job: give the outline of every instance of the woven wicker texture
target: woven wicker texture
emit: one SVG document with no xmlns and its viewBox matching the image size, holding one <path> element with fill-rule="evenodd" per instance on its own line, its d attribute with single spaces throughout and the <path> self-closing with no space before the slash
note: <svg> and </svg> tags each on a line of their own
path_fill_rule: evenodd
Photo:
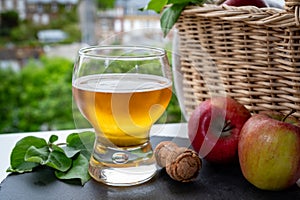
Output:
<svg viewBox="0 0 300 200">
<path fill-rule="evenodd" d="M 300 118 L 300 24 L 300 0 L 286 0 L 285 10 L 270 8 L 259 8 L 252 6 L 241 7 L 221 6 L 208 4 L 201 7 L 197 6 L 185 8 L 176 25 L 179 35 L 180 69 L 183 75 L 183 83 L 184 102 L 186 111 L 189 115 L 200 102 L 216 94 L 225 93 L 242 103 L 253 113 L 265 110 L 274 110 L 287 113 L 293 109 L 297 110 L 295 116 Z"/>
</svg>

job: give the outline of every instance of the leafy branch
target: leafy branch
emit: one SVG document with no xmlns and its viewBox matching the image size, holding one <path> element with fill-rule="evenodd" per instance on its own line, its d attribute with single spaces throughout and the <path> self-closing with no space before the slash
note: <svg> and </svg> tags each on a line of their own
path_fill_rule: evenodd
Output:
<svg viewBox="0 0 300 200">
<path fill-rule="evenodd" d="M 82 186 L 91 178 L 88 172 L 89 161 L 93 147 L 95 138 L 95 134 L 92 132 L 84 132 L 80 133 L 73 133 L 67 136 L 66 143 L 56 143 L 59 137 L 55 135 L 50 136 L 48 143 L 45 139 L 32 136 L 25 137 L 17 142 L 11 153 L 10 162 L 10 166 L 7 170 L 7 172 L 21 173 L 34 171 L 32 170 L 39 166 L 46 166 L 54 169 L 56 177 L 61 180 L 74 179 L 80 179 Z"/>
<path fill-rule="evenodd" d="M 152 10 L 158 13 L 161 13 L 160 22 L 161 28 L 165 38 L 169 32 L 175 24 L 180 16 L 184 8 L 189 5 L 201 5 L 207 1 L 208 0 L 150 0 L 150 1 L 145 7 L 141 9 L 142 11 L 151 10 Z"/>
</svg>

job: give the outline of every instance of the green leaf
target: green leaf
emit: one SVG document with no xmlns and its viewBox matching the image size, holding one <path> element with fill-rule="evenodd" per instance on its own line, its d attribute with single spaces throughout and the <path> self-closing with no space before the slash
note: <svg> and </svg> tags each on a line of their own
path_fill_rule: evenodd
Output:
<svg viewBox="0 0 300 200">
<path fill-rule="evenodd" d="M 168 1 L 169 0 L 151 0 L 146 6 L 143 10 L 153 10 L 158 13 L 160 13 L 165 5 L 167 5 Z"/>
<path fill-rule="evenodd" d="M 60 147 L 63 143 L 57 144 L 53 143 L 58 140 L 58 136 L 54 135 L 50 136 L 48 144 L 44 139 L 31 136 L 21 139 L 16 145 L 13 150 L 11 154 L 11 167 L 6 171 L 11 172 L 15 172 L 22 173 L 26 171 L 32 171 L 33 168 L 39 165 L 45 165 L 55 169 L 56 176 L 61 179 L 80 179 L 82 185 L 87 182 L 91 178 L 88 172 L 89 160 L 91 153 L 93 149 L 95 138 L 95 133 L 91 132 L 85 132 L 81 133 L 75 133 L 71 134 L 67 137 L 67 141 L 66 146 Z"/>
<path fill-rule="evenodd" d="M 76 150 L 80 150 L 81 153 L 88 159 L 90 158 L 93 148 L 95 140 L 95 133 L 93 132 L 88 131 L 86 132 L 78 133 L 74 133 L 70 134 L 67 138 L 67 146 L 70 147 L 74 148 Z"/>
<path fill-rule="evenodd" d="M 71 158 L 75 156 L 76 154 L 80 152 L 80 150 L 73 148 L 74 147 L 64 146 L 60 147 L 60 146 L 53 144 L 51 146 L 53 150 L 62 152 L 63 153 L 69 158 Z"/>
<path fill-rule="evenodd" d="M 53 168 L 63 172 L 67 171 L 71 166 L 72 164 L 72 159 L 68 158 L 63 152 L 57 151 L 52 151 L 49 155 L 49 156 L 46 162 L 46 165 Z"/>
<path fill-rule="evenodd" d="M 197 5 L 202 4 L 207 0 L 151 0 L 145 7 L 140 9 L 142 11 L 148 10 L 152 10 L 158 13 L 160 13 L 163 9 L 165 6 L 175 4 L 193 4 Z"/>
<path fill-rule="evenodd" d="M 168 3 L 169 4 L 185 4 L 183 3 L 193 4 L 197 5 L 202 4 L 207 1 L 205 0 L 169 0 Z"/>
<path fill-rule="evenodd" d="M 186 7 L 188 3 L 184 3 L 182 4 L 174 4 L 170 7 L 166 8 L 163 12 L 160 19 L 161 28 L 163 32 L 165 38 L 169 32 L 177 21 L 181 14 L 182 10 Z"/>
<path fill-rule="evenodd" d="M 21 173 L 25 172 L 32 171 L 33 168 L 39 165 L 38 163 L 25 161 L 25 157 L 27 150 L 31 147 L 42 148 L 46 146 L 47 146 L 47 142 L 43 139 L 32 136 L 27 136 L 29 137 L 25 137 L 18 141 L 12 151 L 10 158 L 10 166 L 7 172 L 16 172 Z"/>
<path fill-rule="evenodd" d="M 65 150 L 64 152 L 63 147 L 61 147 L 55 144 L 51 144 L 50 146 L 53 151 L 59 151 L 63 153 L 65 153 Z"/>
<path fill-rule="evenodd" d="M 65 154 L 68 158 L 72 158 L 73 157 L 78 153 L 82 150 L 79 150 L 72 147 L 66 146 L 62 147 L 62 148 Z"/>
<path fill-rule="evenodd" d="M 51 135 L 49 139 L 49 143 L 53 143 L 57 141 L 58 140 L 58 136 L 56 135 Z"/>
<path fill-rule="evenodd" d="M 191 4 L 196 5 L 201 5 L 207 1 L 208 0 L 162 0 L 164 1 L 158 0 L 152 0 L 143 8 L 139 10 L 143 11 L 148 10 L 153 10 L 159 14 L 162 10 L 163 10 L 160 20 L 162 30 L 165 38 L 167 35 L 177 21 L 182 11 L 186 6 Z M 162 9 L 166 6 L 171 5 L 165 9 Z"/>
<path fill-rule="evenodd" d="M 33 146 L 31 146 L 27 151 L 25 155 L 25 161 L 38 163 L 42 165 L 44 165 L 46 162 L 50 153 L 48 146 L 43 147 L 41 148 L 37 148 Z"/>
<path fill-rule="evenodd" d="M 88 172 L 89 161 L 86 157 L 81 154 L 79 154 L 79 156 L 73 162 L 72 168 L 66 172 L 55 171 L 55 174 L 57 178 L 62 179 L 80 179 L 82 185 L 83 185 L 88 181 L 89 181 L 91 177 L 90 176 Z"/>
</svg>

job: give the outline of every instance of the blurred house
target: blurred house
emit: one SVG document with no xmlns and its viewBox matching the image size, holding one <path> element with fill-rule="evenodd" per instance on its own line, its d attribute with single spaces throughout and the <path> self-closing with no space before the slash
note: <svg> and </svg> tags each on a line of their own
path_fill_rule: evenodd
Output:
<svg viewBox="0 0 300 200">
<path fill-rule="evenodd" d="M 0 0 L 0 12 L 11 10 L 16 10 L 19 14 L 20 18 L 24 20 L 28 20 L 38 24 L 47 24 L 52 20 L 59 17 L 61 11 L 71 11 L 73 12 L 76 7 L 79 15 L 82 39 L 81 42 L 83 44 L 94 45 L 106 42 L 106 44 L 110 43 L 124 43 L 124 41 L 133 44 L 133 42 L 139 43 L 140 41 L 144 42 L 148 39 L 150 43 L 152 42 L 154 37 L 162 37 L 157 34 L 157 30 L 160 30 L 160 15 L 152 11 L 140 11 L 139 9 L 145 6 L 150 0 L 115 0 L 115 6 L 111 9 L 102 10 L 97 8 L 95 0 Z M 16 66 L 18 64 L 20 68 L 27 60 L 29 56 L 37 57 L 36 55 L 41 54 L 40 50 L 29 53 L 29 50 L 23 53 L 24 49 L 17 54 L 15 54 L 17 47 L 12 46 L 10 49 L 4 48 L 0 49 L 0 67 L 4 64 L 5 66 L 12 65 Z M 53 42 L 57 42 L 62 40 L 67 36 L 59 30 L 44 30 L 38 33 L 38 40 L 45 43 Z M 59 52 L 60 57 L 65 55 L 66 53 L 69 58 L 69 52 L 65 51 L 60 51 L 52 47 L 47 49 L 46 54 L 50 54 L 53 52 Z M 13 63 L 18 60 L 17 64 Z"/>
<path fill-rule="evenodd" d="M 129 31 L 133 29 L 136 29 L 145 27 L 158 28 L 160 27 L 159 18 L 160 16 L 156 13 L 152 11 L 140 11 L 140 8 L 143 8 L 147 4 L 149 0 L 138 0 L 140 1 L 132 0 L 116 0 L 116 4 L 115 6 L 116 10 L 122 10 L 124 15 L 123 14 L 123 18 L 117 20 L 115 24 L 114 29 L 117 31 Z"/>
<path fill-rule="evenodd" d="M 42 24 L 47 24 L 53 19 L 59 16 L 58 13 L 59 9 L 67 12 L 70 11 L 77 5 L 79 0 L 0 0 L 0 12 L 10 10 L 16 10 L 19 14 L 20 18 L 24 20 L 25 19 L 32 21 L 35 23 Z"/>
<path fill-rule="evenodd" d="M 118 34 L 126 32 L 133 32 L 131 31 L 147 28 L 148 33 L 151 34 L 151 32 L 155 30 L 160 29 L 160 20 L 159 22 L 160 15 L 152 11 L 141 11 L 138 9 L 145 7 L 150 0 L 115 0 L 115 7 L 112 9 L 103 10 L 99 10 L 97 13 L 96 37 L 101 40 L 108 38 L 115 34 Z"/>
<path fill-rule="evenodd" d="M 27 63 L 30 58 L 34 58 L 36 59 L 40 57 L 44 52 L 42 47 L 37 47 L 33 48 L 27 47 L 18 47 L 20 48 L 15 47 L 11 46 L 13 47 L 5 48 L 0 48 L 0 68 L 11 68 L 16 71 L 20 70 L 22 66 L 23 66 Z"/>
<path fill-rule="evenodd" d="M 59 17 L 61 12 L 70 12 L 74 10 L 78 4 L 79 0 L 0 0 L 0 12 L 9 11 L 14 10 L 18 12 L 20 19 L 25 20 L 32 21 L 33 23 L 45 25 L 49 23 L 50 21 Z M 43 47 L 18 47 L 13 44 L 9 44 L 5 47 L 0 47 L 0 68 L 13 68 L 14 70 L 18 70 L 27 63 L 28 59 L 33 58 L 38 59 L 44 52 Z M 38 33 L 38 39 L 42 42 L 46 43 L 55 42 L 59 42 L 65 39 L 68 36 L 60 30 L 45 30 Z M 1 24 L 1 18 L 0 21 Z"/>
</svg>

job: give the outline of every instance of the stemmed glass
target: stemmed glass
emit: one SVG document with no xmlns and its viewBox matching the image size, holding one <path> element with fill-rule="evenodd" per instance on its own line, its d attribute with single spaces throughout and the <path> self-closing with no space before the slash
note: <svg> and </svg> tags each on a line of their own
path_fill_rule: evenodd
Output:
<svg viewBox="0 0 300 200">
<path fill-rule="evenodd" d="M 74 68 L 72 84 L 73 88 L 73 96 L 78 109 L 94 128 L 96 136 L 94 147 L 89 165 L 89 173 L 94 179 L 107 185 L 122 186 L 128 186 L 142 183 L 152 178 L 156 172 L 156 164 L 149 138 L 149 133 L 152 126 L 162 115 L 167 107 L 172 95 L 172 80 L 170 68 L 167 56 L 165 50 L 160 48 L 141 46 L 93 46 L 80 49 Z"/>
</svg>

